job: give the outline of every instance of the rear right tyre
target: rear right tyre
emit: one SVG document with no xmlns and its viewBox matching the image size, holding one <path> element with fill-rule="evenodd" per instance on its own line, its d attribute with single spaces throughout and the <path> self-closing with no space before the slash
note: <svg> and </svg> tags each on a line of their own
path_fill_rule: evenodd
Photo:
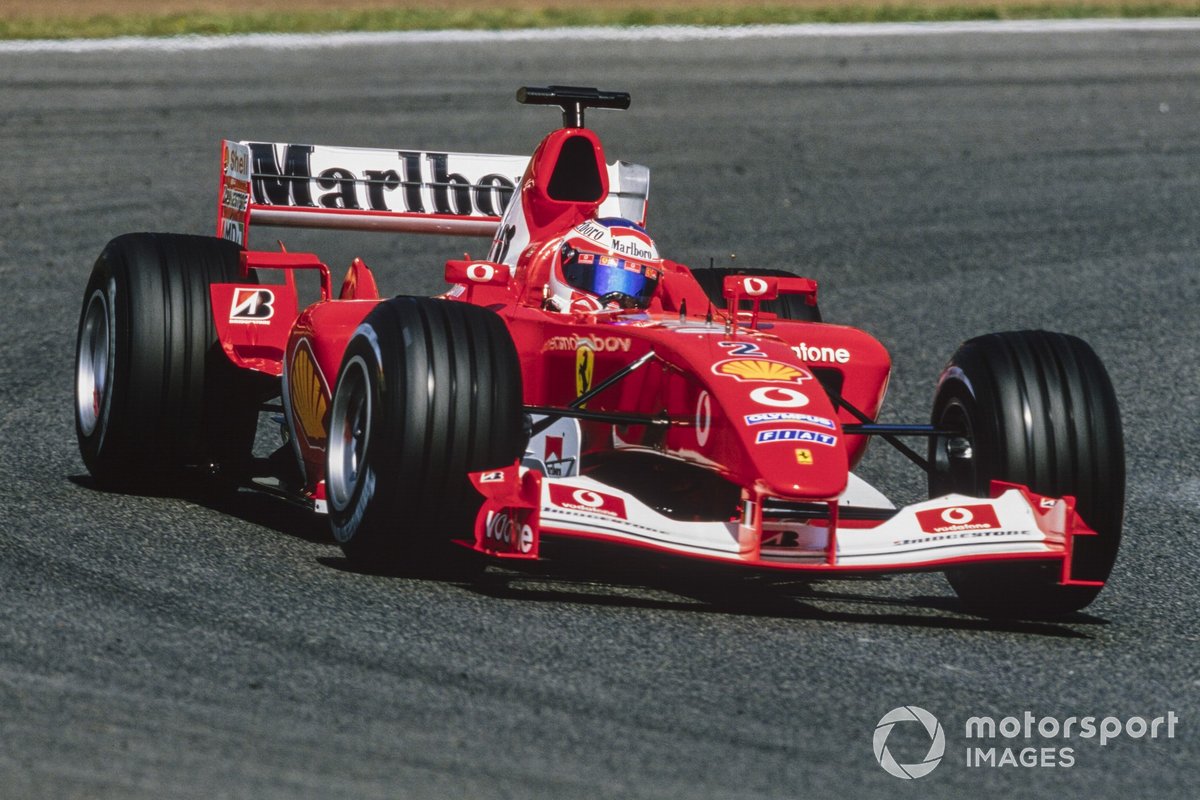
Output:
<svg viewBox="0 0 1200 800">
<path fill-rule="evenodd" d="M 75 420 L 80 453 L 89 472 L 101 486 L 131 490 L 172 488 L 186 467 L 236 471 L 250 456 L 262 392 L 258 377 L 237 369 L 220 349 L 211 310 L 209 285 L 226 282 L 255 283 L 254 277 L 240 277 L 239 248 L 230 242 L 210 237 L 148 233 L 120 235 L 107 244 L 95 264 L 84 297 L 77 336 L 75 390 Z"/>
</svg>

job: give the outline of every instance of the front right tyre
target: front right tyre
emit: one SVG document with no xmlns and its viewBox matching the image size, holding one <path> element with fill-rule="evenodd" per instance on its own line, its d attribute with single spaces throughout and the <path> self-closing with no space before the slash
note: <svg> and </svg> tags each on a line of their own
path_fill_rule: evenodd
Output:
<svg viewBox="0 0 1200 800">
<path fill-rule="evenodd" d="M 343 356 L 331 405 L 326 470 L 326 489 L 332 532 L 348 558 L 362 568 L 381 570 L 444 558 L 452 534 L 468 535 L 482 500 L 467 478 L 468 473 L 511 465 L 523 452 L 526 442 L 520 364 L 513 341 L 501 319 L 492 311 L 465 303 L 424 297 L 398 297 L 380 303 L 370 312 L 350 339 Z"/>
</svg>

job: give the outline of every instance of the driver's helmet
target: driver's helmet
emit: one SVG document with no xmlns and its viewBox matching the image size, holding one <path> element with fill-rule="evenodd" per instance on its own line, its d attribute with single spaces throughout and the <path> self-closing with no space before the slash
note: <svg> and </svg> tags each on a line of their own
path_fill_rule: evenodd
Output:
<svg viewBox="0 0 1200 800">
<path fill-rule="evenodd" d="M 627 219 L 609 217 L 588 220 L 576 226 L 563 240 L 550 281 L 549 306 L 560 311 L 599 311 L 609 309 L 647 308 L 661 276 L 661 260 L 652 240 L 641 226 Z"/>
</svg>

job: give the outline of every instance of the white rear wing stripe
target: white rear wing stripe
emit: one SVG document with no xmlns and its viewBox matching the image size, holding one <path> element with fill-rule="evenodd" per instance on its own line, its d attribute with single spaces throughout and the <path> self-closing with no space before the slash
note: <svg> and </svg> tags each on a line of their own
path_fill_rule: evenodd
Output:
<svg viewBox="0 0 1200 800">
<path fill-rule="evenodd" d="M 273 226 L 493 236 L 522 179 L 529 159 L 525 156 L 322 146 L 225 140 L 222 149 L 222 172 L 217 235 L 246 247 L 250 223 Z M 650 172 L 643 166 L 618 162 L 609 166 L 610 194 L 601 207 L 601 215 L 621 216 L 644 222 Z"/>
<path fill-rule="evenodd" d="M 245 246 L 249 223 L 304 227 L 454 233 L 491 236 L 525 171 L 529 157 L 305 145 L 285 143 L 223 142 L 221 205 L 219 211 L 218 235 Z"/>
<path fill-rule="evenodd" d="M 462 216 L 362 210 L 290 208 L 280 208 L 272 206 L 255 206 L 252 210 L 252 218 L 257 223 L 274 227 L 330 228 L 375 231 L 431 233 L 480 236 L 492 236 L 499 221 L 499 217 L 481 216 Z"/>
</svg>

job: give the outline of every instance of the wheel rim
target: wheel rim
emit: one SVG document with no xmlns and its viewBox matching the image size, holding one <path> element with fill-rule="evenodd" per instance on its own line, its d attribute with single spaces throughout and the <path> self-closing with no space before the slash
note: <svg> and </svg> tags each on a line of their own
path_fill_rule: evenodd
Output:
<svg viewBox="0 0 1200 800">
<path fill-rule="evenodd" d="M 97 289 L 90 298 L 81 326 L 76 371 L 76 412 L 79 425 L 84 436 L 91 436 L 96 430 L 109 399 L 110 383 L 110 330 L 107 298 L 103 289 Z"/>
<path fill-rule="evenodd" d="M 330 501 L 335 509 L 342 510 L 350 504 L 364 471 L 372 421 L 372 401 L 367 366 L 361 357 L 356 357 L 348 363 L 337 388 L 330 416 L 330 432 L 326 481 Z"/>
<path fill-rule="evenodd" d="M 937 421 L 938 427 L 944 430 L 961 431 L 961 435 L 939 436 L 934 440 L 932 467 L 936 486 L 936 496 L 951 492 L 972 495 L 978 490 L 977 483 L 976 457 L 973 431 L 968 411 L 956 398 L 947 403 Z"/>
</svg>

